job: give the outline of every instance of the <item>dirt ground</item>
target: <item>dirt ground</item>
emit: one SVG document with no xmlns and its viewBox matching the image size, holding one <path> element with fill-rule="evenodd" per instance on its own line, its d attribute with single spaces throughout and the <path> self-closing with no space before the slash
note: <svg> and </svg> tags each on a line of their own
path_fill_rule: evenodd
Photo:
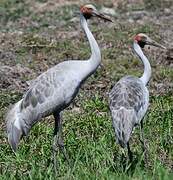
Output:
<svg viewBox="0 0 173 180">
<path fill-rule="evenodd" d="M 57 45 L 67 40 L 68 41 L 72 40 L 75 43 L 79 41 L 79 37 L 83 36 L 78 22 L 74 16 L 73 18 L 73 10 L 68 11 L 71 17 L 65 17 L 59 20 L 55 18 L 57 14 L 54 12 L 59 11 L 58 13 L 63 15 L 63 8 L 66 6 L 74 6 L 75 11 L 78 6 L 82 5 L 85 1 L 70 1 L 54 0 L 42 1 L 28 1 L 16 3 L 14 7 L 12 5 L 7 4 L 7 11 L 1 20 L 0 30 L 0 90 L 15 90 L 22 92 L 26 90 L 32 78 L 34 78 L 39 74 L 60 61 L 67 59 L 77 58 L 81 59 L 78 52 L 68 51 L 61 55 L 57 56 L 54 50 L 50 46 L 52 54 L 49 53 L 49 55 L 42 51 L 45 47 L 39 47 L 39 44 L 47 46 Z M 127 1 L 118 0 L 114 1 L 91 1 L 95 4 L 104 12 L 111 16 L 115 22 L 117 30 L 116 31 L 120 30 L 124 32 L 124 42 L 120 43 L 118 54 L 118 57 L 128 54 L 129 49 L 125 43 L 125 38 L 128 42 L 132 35 L 127 29 L 132 28 L 136 29 L 137 26 L 150 27 L 149 32 L 152 35 L 169 49 L 166 51 L 159 51 L 156 49 L 149 50 L 149 58 L 157 59 L 153 64 L 154 68 L 159 64 L 169 67 L 173 67 L 173 55 L 172 51 L 173 47 L 173 7 L 171 1 L 155 1 L 151 2 L 147 0 L 142 1 L 132 0 Z M 153 78 L 152 89 L 163 93 L 173 86 L 171 77 L 164 79 L 159 75 Z M 114 45 L 109 39 L 99 40 L 103 50 L 107 48 L 107 44 Z M 113 29 L 113 25 L 108 25 L 108 28 Z M 104 81 L 110 77 L 100 79 Z M 117 44 L 116 47 L 110 47 L 113 48 L 117 48 Z M 109 29 L 105 28 L 109 32 Z"/>
</svg>

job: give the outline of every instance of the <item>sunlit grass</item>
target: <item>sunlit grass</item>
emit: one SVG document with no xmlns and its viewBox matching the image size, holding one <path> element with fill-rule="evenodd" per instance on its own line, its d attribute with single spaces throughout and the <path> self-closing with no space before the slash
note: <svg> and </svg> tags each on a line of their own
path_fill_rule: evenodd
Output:
<svg viewBox="0 0 173 180">
<path fill-rule="evenodd" d="M 172 176 L 171 169 L 173 161 L 172 157 L 172 153 L 173 144 L 172 139 L 173 137 L 171 121 L 173 116 L 172 106 L 173 99 L 168 96 L 151 97 L 151 102 L 150 109 L 145 119 L 144 133 L 147 143 L 149 159 L 149 167 L 144 167 L 143 155 L 139 139 L 139 131 L 137 127 L 132 137 L 131 144 L 135 159 L 135 164 L 131 172 L 124 172 L 122 161 L 122 149 L 116 144 L 111 121 L 110 115 L 108 110 L 107 101 L 98 95 L 96 95 L 90 100 L 84 100 L 80 106 L 81 112 L 73 112 L 70 110 L 64 112 L 63 119 L 64 120 L 63 127 L 65 145 L 69 155 L 71 163 L 70 167 L 61 153 L 57 157 L 59 164 L 59 177 L 63 178 L 78 179 L 98 179 L 102 178 L 111 179 L 116 177 L 121 179 L 128 178 L 128 179 L 132 178 L 143 179 L 147 178 L 162 179 L 171 179 Z M 29 137 L 21 141 L 18 151 L 16 155 L 12 152 L 8 144 L 4 141 L 1 145 L 0 155 L 1 159 L 0 163 L 1 167 L 1 177 L 14 177 L 24 179 L 33 178 L 44 179 L 42 178 L 56 179 L 51 161 L 53 133 L 53 117 L 49 117 L 43 122 L 36 125 L 31 131 Z"/>
<path fill-rule="evenodd" d="M 30 134 L 21 141 L 18 151 L 15 155 L 9 146 L 6 136 L 4 119 L 9 105 L 15 103 L 22 97 L 22 93 L 4 89 L 0 93 L 0 179 L 88 179 L 148 179 L 173 179 L 172 164 L 173 166 L 173 128 L 172 124 L 173 114 L 173 98 L 171 90 L 162 95 L 157 95 L 157 91 L 153 93 L 150 98 L 150 106 L 147 114 L 145 118 L 144 131 L 148 149 L 148 167 L 145 166 L 143 154 L 139 138 L 139 129 L 136 128 L 130 141 L 134 157 L 133 166 L 128 170 L 124 166 L 123 150 L 116 143 L 107 101 L 107 93 L 112 85 L 123 76 L 129 74 L 139 76 L 142 74 L 142 64 L 132 52 L 131 46 L 132 38 L 136 33 L 143 32 L 159 40 L 159 30 L 158 26 L 152 23 L 142 24 L 127 22 L 123 15 L 129 10 L 124 8 L 120 17 L 122 21 L 115 19 L 116 24 L 112 25 L 96 19 L 91 21 L 89 26 L 97 40 L 102 52 L 102 67 L 99 67 L 96 73 L 83 85 L 81 90 L 74 103 L 63 114 L 63 133 L 65 144 L 72 165 L 69 165 L 60 152 L 57 156 L 59 164 L 58 173 L 58 177 L 55 176 L 52 160 L 52 148 L 54 121 L 53 116 L 44 119 L 32 128 Z M 32 12 L 30 8 L 23 1 L 11 0 L 6 1 L 2 0 L 0 9 L 2 14 L 0 30 L 7 33 L 10 37 L 10 32 L 16 32 L 15 39 L 11 38 L 10 41 L 5 35 L 2 42 L 9 43 L 10 48 L 4 46 L 3 51 L 14 52 L 16 59 L 11 61 L 14 64 L 21 64 L 33 70 L 34 77 L 49 68 L 62 61 L 70 59 L 87 59 L 90 55 L 90 49 L 83 31 L 79 30 L 80 26 L 78 21 L 70 21 L 75 17 L 73 14 L 78 7 L 76 5 L 59 7 L 53 11 L 46 10 L 46 12 Z M 172 79 L 173 75 L 171 67 L 160 65 L 155 63 L 156 57 L 151 56 L 151 63 L 153 67 L 153 74 L 151 86 L 157 82 L 163 83 Z M 129 11 L 133 11 L 133 9 L 143 10 L 147 7 L 151 8 L 151 6 L 161 8 L 160 2 L 152 1 L 152 3 L 146 0 L 143 6 L 138 8 L 138 6 L 131 7 Z M 45 0 L 37 0 L 38 4 L 48 2 Z M 26 77 L 23 77 L 23 81 L 30 80 Z M 8 65 L 5 60 L 2 64 Z M 59 32 L 63 36 L 57 36 Z M 75 35 L 76 30 L 80 33 Z M 102 7 L 99 3 L 98 7 Z"/>
</svg>

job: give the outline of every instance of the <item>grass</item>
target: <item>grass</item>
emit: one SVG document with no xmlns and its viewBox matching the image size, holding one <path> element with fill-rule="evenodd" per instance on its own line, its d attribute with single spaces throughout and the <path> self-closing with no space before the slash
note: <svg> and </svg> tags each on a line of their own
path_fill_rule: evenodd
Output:
<svg viewBox="0 0 173 180">
<path fill-rule="evenodd" d="M 97 94 L 90 99 L 82 102 L 80 108 L 80 112 L 71 113 L 71 110 L 65 112 L 63 116 L 64 121 L 63 128 L 65 143 L 72 165 L 70 168 L 61 153 L 57 158 L 59 162 L 59 178 L 66 179 L 112 179 L 116 178 L 123 179 L 172 179 L 173 175 L 171 171 L 173 160 L 172 148 L 173 148 L 172 134 L 173 128 L 171 124 L 173 113 L 173 99 L 168 95 L 155 97 L 151 97 L 151 106 L 146 118 L 144 130 L 145 137 L 147 141 L 149 160 L 149 167 L 144 168 L 143 155 L 139 140 L 139 132 L 136 128 L 131 141 L 131 145 L 135 156 L 134 167 L 129 172 L 124 172 L 122 164 L 122 151 L 118 145 L 117 146 L 114 140 L 114 135 L 111 123 L 110 116 L 108 112 L 107 101 Z M 53 126 L 53 118 L 49 117 L 43 122 L 36 125 L 32 130 L 29 137 L 22 141 L 16 156 L 11 150 L 4 139 L 1 144 L 0 154 L 1 160 L 0 162 L 1 172 L 0 178 L 33 179 L 56 179 L 51 162 L 50 164 L 52 151 L 51 149 Z"/>
<path fill-rule="evenodd" d="M 93 76 L 91 76 L 83 86 L 75 101 L 63 114 L 63 130 L 65 145 L 71 161 L 71 166 L 66 162 L 62 154 L 58 153 L 57 159 L 59 162 L 59 172 L 58 177 L 55 176 L 51 157 L 53 136 L 54 121 L 52 116 L 48 117 L 44 119 L 33 127 L 28 137 L 21 141 L 17 154 L 14 154 L 8 144 L 6 138 L 4 117 L 9 105 L 14 103 L 21 99 L 23 92 L 17 92 L 18 88 L 11 89 L 0 89 L 0 179 L 111 179 L 152 179 L 169 180 L 173 179 L 173 128 L 172 124 L 173 114 L 173 100 L 172 89 L 165 90 L 164 93 L 156 92 L 155 87 L 161 83 L 168 83 L 169 86 L 172 81 L 173 73 L 169 65 L 161 64 L 159 58 L 165 57 L 157 54 L 156 50 L 145 52 L 151 60 L 153 75 L 149 89 L 151 91 L 150 100 L 150 106 L 147 114 L 145 118 L 144 131 L 148 149 L 148 167 L 145 167 L 143 154 L 139 138 L 139 129 L 136 128 L 130 141 L 132 149 L 134 153 L 134 160 L 130 169 L 124 169 L 124 161 L 123 150 L 116 144 L 110 114 L 108 108 L 107 97 L 107 93 L 115 82 L 124 75 L 129 74 L 140 76 L 143 67 L 136 57 L 133 55 L 131 50 L 132 36 L 139 32 L 144 32 L 154 39 L 161 41 L 160 37 L 161 33 L 158 25 L 152 21 L 148 21 L 143 24 L 128 22 L 128 17 L 126 12 L 135 10 L 133 9 L 150 10 L 154 7 L 159 11 L 162 6 L 160 2 L 144 0 L 144 4 L 134 4 L 130 7 L 122 6 L 117 10 L 120 20 L 115 18 L 117 27 L 101 21 L 98 26 L 98 20 L 92 19 L 90 27 L 102 50 L 102 65 Z M 43 11 L 32 10 L 32 2 L 28 1 L 6 0 L 8 1 L 1 0 L 0 9 L 3 16 L 0 20 L 0 29 L 5 35 L 0 38 L 3 45 L 2 48 L 0 64 L 5 65 L 14 66 L 20 64 L 31 69 L 33 73 L 20 77 L 21 81 L 30 80 L 30 77 L 35 77 L 48 68 L 66 59 L 86 59 L 90 54 L 90 49 L 82 31 L 80 29 L 79 22 L 71 21 L 73 17 L 73 11 L 77 10 L 77 5 L 70 5 L 59 7 L 52 10 L 46 9 Z M 39 4 L 47 2 L 47 0 L 37 0 Z M 16 59 L 9 58 L 10 53 L 15 55 Z M 18 75 L 14 77 L 18 80 Z"/>
</svg>

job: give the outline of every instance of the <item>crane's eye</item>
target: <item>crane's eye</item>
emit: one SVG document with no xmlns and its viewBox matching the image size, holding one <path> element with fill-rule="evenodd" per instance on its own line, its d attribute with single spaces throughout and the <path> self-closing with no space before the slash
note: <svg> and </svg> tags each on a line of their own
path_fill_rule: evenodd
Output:
<svg viewBox="0 0 173 180">
<path fill-rule="evenodd" d="M 86 8 L 86 11 L 85 12 L 89 14 L 92 13 L 93 9 L 91 8 Z"/>
<path fill-rule="evenodd" d="M 140 36 L 140 39 L 137 41 L 140 47 L 143 48 L 144 48 L 144 47 L 146 44 L 146 40 L 147 38 L 143 36 Z"/>
</svg>

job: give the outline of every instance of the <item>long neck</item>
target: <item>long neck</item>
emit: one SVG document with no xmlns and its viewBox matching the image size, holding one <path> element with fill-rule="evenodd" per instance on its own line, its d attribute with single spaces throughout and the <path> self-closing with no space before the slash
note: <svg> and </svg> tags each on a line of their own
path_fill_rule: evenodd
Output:
<svg viewBox="0 0 173 180">
<path fill-rule="evenodd" d="M 142 80 L 142 81 L 145 85 L 149 82 L 151 75 L 151 67 L 149 62 L 147 58 L 142 51 L 139 45 L 135 42 L 134 41 L 133 47 L 136 53 L 142 61 L 144 65 L 144 70 L 143 74 L 140 79 Z"/>
<path fill-rule="evenodd" d="M 96 70 L 99 65 L 101 61 L 101 53 L 98 45 L 94 37 L 88 27 L 87 22 L 83 15 L 81 13 L 80 18 L 80 19 L 82 27 L 84 30 L 88 39 L 90 45 L 91 51 L 91 55 L 88 61 L 88 75 L 92 73 Z"/>
</svg>

